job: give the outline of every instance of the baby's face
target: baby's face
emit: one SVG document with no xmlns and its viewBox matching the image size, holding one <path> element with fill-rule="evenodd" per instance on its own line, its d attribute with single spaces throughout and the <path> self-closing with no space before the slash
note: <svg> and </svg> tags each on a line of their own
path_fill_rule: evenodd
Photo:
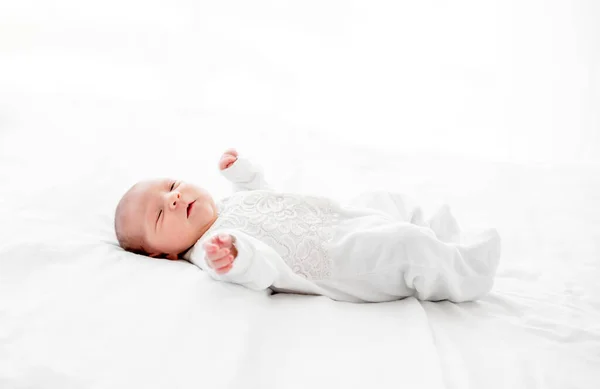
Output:
<svg viewBox="0 0 600 389">
<path fill-rule="evenodd" d="M 213 199 L 206 190 L 185 182 L 167 179 L 159 180 L 140 183 L 140 190 L 136 192 L 137 199 L 136 204 L 137 212 L 133 214 L 135 220 L 132 225 L 142 229 L 147 252 L 152 256 L 165 255 L 169 258 L 175 259 L 177 255 L 188 249 L 210 228 L 217 216 L 216 206 Z"/>
</svg>

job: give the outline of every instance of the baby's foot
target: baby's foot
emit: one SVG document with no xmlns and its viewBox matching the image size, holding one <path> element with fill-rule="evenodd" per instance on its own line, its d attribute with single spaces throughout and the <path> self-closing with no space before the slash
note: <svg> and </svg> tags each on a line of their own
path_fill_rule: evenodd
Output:
<svg viewBox="0 0 600 389">
<path fill-rule="evenodd" d="M 452 214 L 449 205 L 443 205 L 431 218 L 429 221 L 429 227 L 434 231 L 436 235 L 441 241 L 451 243 L 459 243 L 461 233 L 459 224 Z"/>
</svg>

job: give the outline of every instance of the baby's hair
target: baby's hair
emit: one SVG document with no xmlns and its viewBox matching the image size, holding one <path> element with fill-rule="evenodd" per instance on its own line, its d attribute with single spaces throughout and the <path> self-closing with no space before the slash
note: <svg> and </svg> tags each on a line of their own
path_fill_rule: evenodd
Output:
<svg viewBox="0 0 600 389">
<path fill-rule="evenodd" d="M 132 199 L 132 195 L 136 188 L 137 184 L 135 184 L 123 195 L 116 208 L 115 215 L 114 226 L 117 239 L 120 247 L 127 251 L 139 254 L 147 255 L 148 253 L 144 248 L 144 238 L 139 234 L 133 233 L 127 225 L 128 220 L 127 208 L 131 206 Z"/>
</svg>

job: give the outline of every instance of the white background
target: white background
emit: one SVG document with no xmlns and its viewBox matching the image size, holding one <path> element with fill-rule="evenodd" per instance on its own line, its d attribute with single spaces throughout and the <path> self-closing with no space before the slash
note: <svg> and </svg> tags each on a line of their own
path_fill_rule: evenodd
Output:
<svg viewBox="0 0 600 389">
<path fill-rule="evenodd" d="M 254 134 L 276 132 L 316 132 L 340 142 L 367 144 L 402 152 L 452 153 L 506 161 L 543 162 L 569 161 L 600 162 L 600 5 L 593 1 L 429 1 L 419 2 L 373 1 L 71 1 L 3 1 L 0 6 L 0 70 L 2 134 L 27 126 L 77 129 L 79 135 L 68 144 L 80 148 L 90 147 L 91 139 L 101 131 L 114 135 L 137 128 L 177 134 L 178 129 L 195 126 L 202 136 L 224 137 L 222 130 L 234 125 Z M 24 101 L 38 113 L 36 118 L 14 111 Z M 50 106 L 46 99 L 31 100 L 33 91 L 53 96 Z"/>
</svg>

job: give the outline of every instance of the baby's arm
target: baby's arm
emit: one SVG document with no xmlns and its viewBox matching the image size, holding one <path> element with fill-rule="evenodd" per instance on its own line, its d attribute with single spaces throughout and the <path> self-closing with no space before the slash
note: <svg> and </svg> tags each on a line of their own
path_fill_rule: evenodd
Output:
<svg viewBox="0 0 600 389">
<path fill-rule="evenodd" d="M 279 274 L 272 262 L 280 259 L 279 255 L 270 247 L 258 240 L 239 231 L 227 230 L 222 230 L 214 233 L 201 244 L 196 245 L 191 252 L 191 262 L 196 264 L 204 270 L 214 279 L 239 284 L 254 290 L 263 290 L 271 286 L 276 280 Z"/>
<path fill-rule="evenodd" d="M 262 170 L 258 166 L 253 164 L 248 160 L 242 157 L 238 157 L 237 151 L 230 149 L 223 154 L 219 163 L 219 167 L 221 172 L 225 178 L 232 182 L 234 191 L 241 191 L 265 189 L 269 189 L 269 186 L 265 180 Z"/>
</svg>

